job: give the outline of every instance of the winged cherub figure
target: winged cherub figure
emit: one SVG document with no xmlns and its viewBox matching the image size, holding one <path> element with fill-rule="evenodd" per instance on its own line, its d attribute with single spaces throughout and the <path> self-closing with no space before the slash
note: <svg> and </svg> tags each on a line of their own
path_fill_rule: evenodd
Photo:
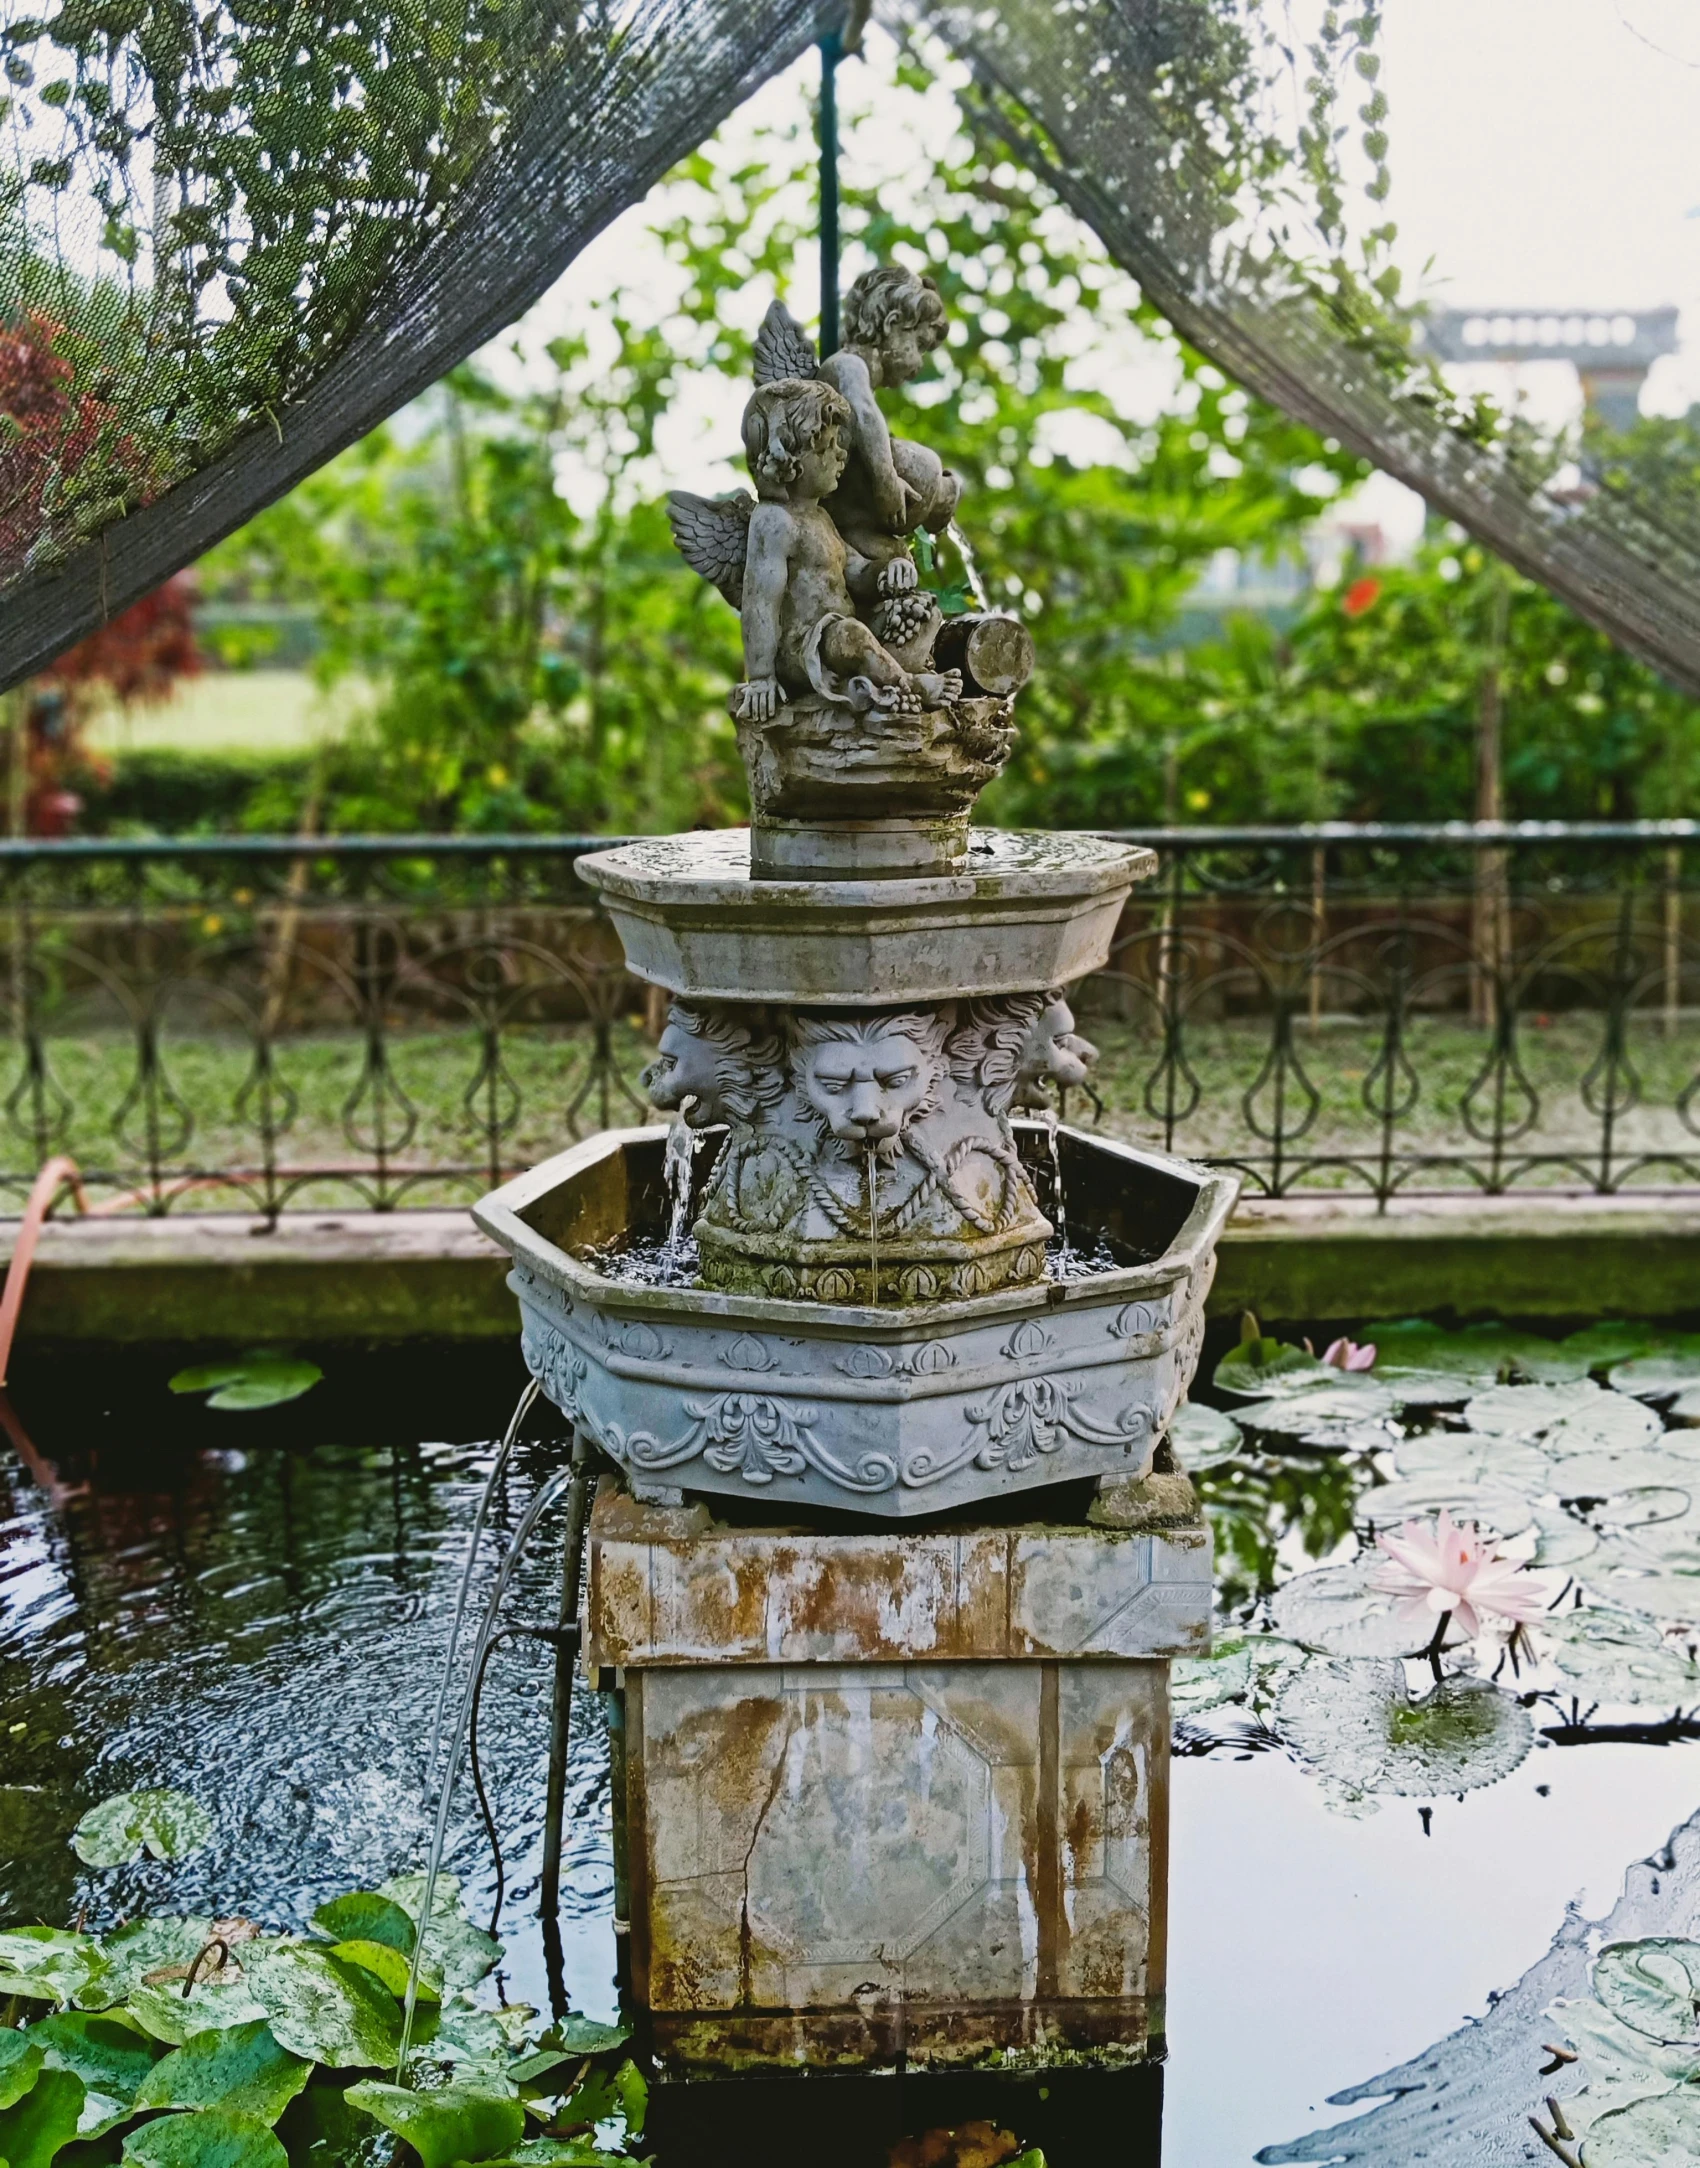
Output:
<svg viewBox="0 0 1700 2168">
<path fill-rule="evenodd" d="M 887 596 L 912 592 L 918 585 L 907 538 L 917 527 L 940 533 L 954 517 L 960 503 L 961 483 L 928 447 L 891 435 L 874 393 L 880 388 L 900 386 L 914 378 L 946 334 L 944 307 L 933 279 L 890 264 L 860 275 L 845 298 L 842 313 L 844 342 L 836 353 L 819 362 L 811 341 L 781 300 L 771 304 L 755 343 L 755 381 L 819 376 L 844 395 L 852 415 L 851 454 L 841 483 L 825 503 L 850 547 L 893 574 Z M 932 617 L 930 600 L 886 604 L 881 625 L 889 644 L 900 645 Z"/>
<path fill-rule="evenodd" d="M 907 671 L 857 613 L 858 598 L 868 610 L 904 585 L 893 564 L 878 564 L 847 544 L 821 503 L 837 487 L 849 458 L 852 418 L 845 398 L 826 382 L 782 378 L 759 386 L 745 408 L 743 431 L 747 461 L 762 501 L 753 504 L 746 494 L 714 502 L 676 492 L 668 503 L 680 552 L 741 611 L 746 677 L 732 694 L 732 712 L 739 721 L 769 722 L 789 699 L 809 697 L 856 712 L 910 713 L 951 704 L 962 696 L 959 672 Z"/>
</svg>

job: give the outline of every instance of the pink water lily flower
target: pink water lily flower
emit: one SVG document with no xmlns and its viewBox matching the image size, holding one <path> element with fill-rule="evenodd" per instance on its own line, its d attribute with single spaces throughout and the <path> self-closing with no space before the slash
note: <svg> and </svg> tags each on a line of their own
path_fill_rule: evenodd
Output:
<svg viewBox="0 0 1700 2168">
<path fill-rule="evenodd" d="M 1432 1529 L 1426 1523 L 1407 1521 L 1398 1535 L 1378 1534 L 1377 1545 L 1394 1563 L 1369 1577 L 1369 1586 L 1403 1599 L 1398 1612 L 1405 1621 L 1438 1630 L 1441 1616 L 1451 1612 L 1455 1627 L 1466 1637 L 1475 1638 L 1490 1620 L 1511 1621 L 1514 1630 L 1542 1616 L 1550 1599 L 1545 1577 L 1531 1572 L 1524 1562 L 1505 1555 L 1494 1540 L 1484 1539 L 1474 1525 L 1456 1525 L 1443 1507 Z"/>
<path fill-rule="evenodd" d="M 1323 1364 L 1348 1372 L 1361 1372 L 1370 1370 L 1376 1361 L 1377 1349 L 1374 1343 L 1358 1345 L 1346 1337 L 1337 1339 L 1326 1348 L 1321 1358 Z"/>
</svg>

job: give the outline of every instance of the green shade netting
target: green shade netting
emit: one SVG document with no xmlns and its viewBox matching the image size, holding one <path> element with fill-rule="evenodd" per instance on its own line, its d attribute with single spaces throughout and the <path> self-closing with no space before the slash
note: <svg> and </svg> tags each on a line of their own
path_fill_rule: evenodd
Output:
<svg viewBox="0 0 1700 2168">
<path fill-rule="evenodd" d="M 39 667 L 394 411 L 521 313 L 603 228 L 835 16 L 806 0 L 421 0 L 210 0 L 72 0 L 30 17 L 5 0 L 5 146 L 0 156 L 0 685 Z M 1270 105 L 1278 0 L 889 0 L 889 25 L 968 64 L 981 116 L 1049 179 L 1184 336 L 1250 389 L 1370 458 L 1681 685 L 1700 693 L 1700 491 L 1687 439 L 1598 466 L 1582 487 L 1520 437 L 1453 399 L 1396 314 L 1318 269 L 1302 232 L 1316 178 Z"/>
</svg>

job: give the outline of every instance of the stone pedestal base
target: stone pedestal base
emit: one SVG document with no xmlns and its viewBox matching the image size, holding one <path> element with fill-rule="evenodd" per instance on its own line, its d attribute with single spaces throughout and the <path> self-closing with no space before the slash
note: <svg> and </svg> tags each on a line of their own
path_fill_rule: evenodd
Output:
<svg viewBox="0 0 1700 2168">
<path fill-rule="evenodd" d="M 586 1661 L 624 1696 L 624 1758 L 614 1806 L 630 1924 L 631 1982 L 664 2077 L 783 2069 L 1024 2068 L 1139 2062 L 1161 2044 L 1167 1835 L 1168 1657 L 1208 1646 L 1210 1539 L 1169 1482 L 1122 1485 L 1103 1527 L 1082 1521 L 827 1534 L 715 1522 L 706 1507 L 645 1507 L 606 1481 L 591 1520 Z"/>
</svg>

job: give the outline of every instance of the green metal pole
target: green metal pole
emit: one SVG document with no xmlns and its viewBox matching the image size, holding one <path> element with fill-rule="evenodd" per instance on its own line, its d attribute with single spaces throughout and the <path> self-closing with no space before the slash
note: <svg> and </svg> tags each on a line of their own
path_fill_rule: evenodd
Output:
<svg viewBox="0 0 1700 2168">
<path fill-rule="evenodd" d="M 839 200 L 836 71 L 845 51 L 840 31 L 828 31 L 818 40 L 821 57 L 820 142 L 820 349 L 823 359 L 839 347 Z"/>
</svg>

